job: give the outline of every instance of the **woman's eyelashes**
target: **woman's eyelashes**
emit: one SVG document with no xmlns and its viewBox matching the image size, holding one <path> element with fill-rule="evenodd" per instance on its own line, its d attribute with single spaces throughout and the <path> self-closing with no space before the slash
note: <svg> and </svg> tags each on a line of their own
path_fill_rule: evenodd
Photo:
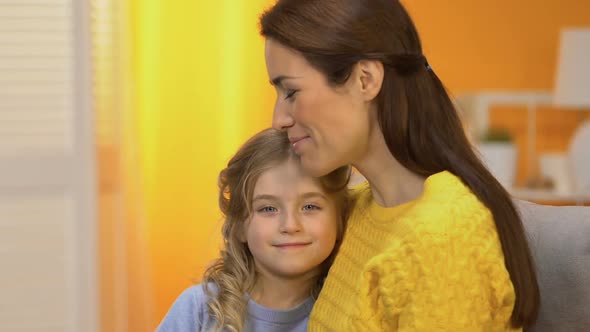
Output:
<svg viewBox="0 0 590 332">
<path fill-rule="evenodd" d="M 299 90 L 291 89 L 287 89 L 285 93 L 286 93 L 285 100 L 290 100 L 294 99 L 295 95 Z"/>
</svg>

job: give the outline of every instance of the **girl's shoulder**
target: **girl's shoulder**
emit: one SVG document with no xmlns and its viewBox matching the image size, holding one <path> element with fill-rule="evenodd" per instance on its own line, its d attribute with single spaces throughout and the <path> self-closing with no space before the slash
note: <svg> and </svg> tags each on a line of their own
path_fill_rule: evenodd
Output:
<svg viewBox="0 0 590 332">
<path fill-rule="evenodd" d="M 205 284 L 201 283 L 196 285 L 191 286 L 184 290 L 179 296 L 176 301 L 180 301 L 187 304 L 197 305 L 206 304 L 210 298 L 210 294 L 214 296 L 217 294 L 217 288 L 215 284 L 211 283 Z"/>
<path fill-rule="evenodd" d="M 210 321 L 208 314 L 207 303 L 210 297 L 206 291 L 204 284 L 198 284 L 185 289 L 177 298 L 160 324 L 157 330 L 158 332 L 177 331 L 200 331 L 209 326 L 214 322 Z M 216 285 L 208 284 L 206 286 L 213 294 L 217 293 Z"/>
</svg>

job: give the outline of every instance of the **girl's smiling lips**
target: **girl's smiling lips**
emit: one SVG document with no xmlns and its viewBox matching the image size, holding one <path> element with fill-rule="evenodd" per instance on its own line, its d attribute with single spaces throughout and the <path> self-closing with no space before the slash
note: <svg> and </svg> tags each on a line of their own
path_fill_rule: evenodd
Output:
<svg viewBox="0 0 590 332">
<path fill-rule="evenodd" d="M 281 249 L 291 249 L 302 248 L 312 243 L 309 242 L 288 242 L 284 243 L 281 243 L 272 245 L 274 246 Z"/>
</svg>

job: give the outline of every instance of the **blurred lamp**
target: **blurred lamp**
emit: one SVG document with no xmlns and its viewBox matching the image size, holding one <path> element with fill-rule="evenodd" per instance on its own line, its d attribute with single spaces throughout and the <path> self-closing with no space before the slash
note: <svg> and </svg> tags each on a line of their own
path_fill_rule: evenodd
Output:
<svg viewBox="0 0 590 332">
<path fill-rule="evenodd" d="M 567 28 L 562 30 L 559 50 L 554 98 L 554 105 L 573 110 L 590 110 L 590 27 L 586 28 Z M 570 158 L 577 192 L 590 193 L 590 121 L 584 121 L 577 130 L 570 146 Z"/>
</svg>

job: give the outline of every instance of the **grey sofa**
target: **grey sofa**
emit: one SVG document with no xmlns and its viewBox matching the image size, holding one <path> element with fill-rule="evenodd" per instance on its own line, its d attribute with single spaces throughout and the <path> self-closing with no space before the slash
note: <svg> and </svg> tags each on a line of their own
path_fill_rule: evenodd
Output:
<svg viewBox="0 0 590 332">
<path fill-rule="evenodd" d="M 525 331 L 531 332 L 590 331 L 590 207 L 561 207 L 537 205 L 529 202 L 515 201 L 520 212 L 529 240 L 536 266 L 541 295 L 541 306 L 539 316 L 535 325 Z"/>
</svg>

